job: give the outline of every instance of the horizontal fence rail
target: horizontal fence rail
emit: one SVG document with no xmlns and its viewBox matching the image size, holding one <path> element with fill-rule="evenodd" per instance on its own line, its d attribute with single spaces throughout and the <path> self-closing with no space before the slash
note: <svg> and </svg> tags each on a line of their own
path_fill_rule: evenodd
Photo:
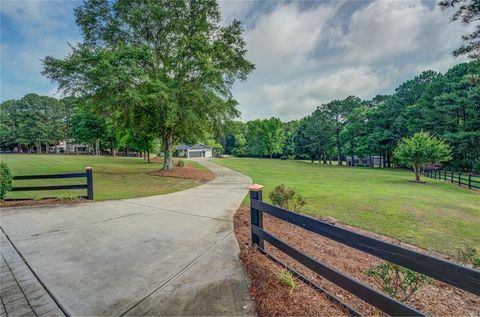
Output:
<svg viewBox="0 0 480 317">
<path fill-rule="evenodd" d="M 317 234 L 377 257 L 413 270 L 480 296 L 480 272 L 448 261 L 421 253 L 396 245 L 329 224 L 325 222 L 275 206 L 263 202 L 261 189 L 252 187 L 250 191 L 251 205 L 252 243 L 265 252 L 264 240 L 289 256 L 323 277 L 350 292 L 359 298 L 390 315 L 423 315 L 423 313 L 386 295 L 381 292 L 322 263 L 303 253 L 287 243 L 269 233 L 263 229 L 263 212 L 272 216 Z"/>
<path fill-rule="evenodd" d="M 85 177 L 86 183 L 84 184 L 53 185 L 29 186 L 17 186 L 13 187 L 10 191 L 14 192 L 25 191 L 32 191 L 55 190 L 69 190 L 86 189 L 87 191 L 86 196 L 79 196 L 85 198 L 89 200 L 93 200 L 93 170 L 91 167 L 87 167 L 84 173 L 79 173 L 56 174 L 38 175 L 29 175 L 13 176 L 13 180 L 27 180 L 50 179 L 60 179 L 77 178 L 81 178 Z"/>
<path fill-rule="evenodd" d="M 455 172 L 446 170 L 439 170 L 425 169 L 421 174 L 425 176 L 433 179 L 437 179 L 446 181 L 452 183 L 458 184 L 458 186 L 464 185 L 470 189 L 480 189 L 480 176 L 474 175 L 470 173 Z"/>
</svg>

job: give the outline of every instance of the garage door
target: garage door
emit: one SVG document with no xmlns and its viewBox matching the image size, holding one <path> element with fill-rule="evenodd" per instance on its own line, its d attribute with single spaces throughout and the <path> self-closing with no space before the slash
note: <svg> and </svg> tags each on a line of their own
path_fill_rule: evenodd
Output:
<svg viewBox="0 0 480 317">
<path fill-rule="evenodd" d="M 202 152 L 203 151 L 189 151 L 189 157 L 192 158 L 196 158 L 203 157 Z"/>
</svg>

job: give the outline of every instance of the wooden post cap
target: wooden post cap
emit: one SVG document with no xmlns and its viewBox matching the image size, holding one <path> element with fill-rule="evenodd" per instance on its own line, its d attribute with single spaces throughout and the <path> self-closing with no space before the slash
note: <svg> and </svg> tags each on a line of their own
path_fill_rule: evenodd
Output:
<svg viewBox="0 0 480 317">
<path fill-rule="evenodd" d="M 84 169 L 89 170 L 93 170 L 93 168 L 89 166 L 88 166 Z"/>
<path fill-rule="evenodd" d="M 259 184 L 253 184 L 248 187 L 249 191 L 254 192 L 258 192 L 262 190 L 265 187 Z"/>
</svg>

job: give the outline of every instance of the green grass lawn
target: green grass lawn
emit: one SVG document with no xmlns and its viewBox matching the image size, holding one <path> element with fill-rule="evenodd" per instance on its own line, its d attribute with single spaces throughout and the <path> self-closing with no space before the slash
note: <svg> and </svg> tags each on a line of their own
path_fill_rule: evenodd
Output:
<svg viewBox="0 0 480 317">
<path fill-rule="evenodd" d="M 198 182 L 191 180 L 153 176 L 146 174 L 151 171 L 160 170 L 163 166 L 159 163 L 144 163 L 142 158 L 92 156 L 78 155 L 43 155 L 8 154 L 0 156 L 0 160 L 7 163 L 13 175 L 25 175 L 82 172 L 87 165 L 93 167 L 94 183 L 94 200 L 123 199 L 169 193 L 189 188 L 198 185 Z M 85 195 L 86 190 L 67 190 L 61 191 L 13 192 L 8 193 L 6 198 L 56 197 L 60 196 L 67 197 Z M 71 184 L 85 183 L 85 178 L 73 179 L 24 180 L 14 181 L 14 186 Z M 205 168 L 194 161 L 185 161 L 187 165 L 194 165 L 200 168 Z"/>
<path fill-rule="evenodd" d="M 355 168 L 328 166 L 306 162 L 259 159 L 245 159 L 233 158 L 215 161 L 220 164 L 232 168 L 252 177 L 253 181 L 265 186 L 264 199 L 268 201 L 268 193 L 277 185 L 282 183 L 295 188 L 307 198 L 308 204 L 302 211 L 308 214 L 334 217 L 341 222 L 359 227 L 425 248 L 455 256 L 457 249 L 469 245 L 480 247 L 480 193 L 437 180 L 427 179 L 428 184 L 418 184 L 407 182 L 415 175 L 405 170 Z"/>
</svg>

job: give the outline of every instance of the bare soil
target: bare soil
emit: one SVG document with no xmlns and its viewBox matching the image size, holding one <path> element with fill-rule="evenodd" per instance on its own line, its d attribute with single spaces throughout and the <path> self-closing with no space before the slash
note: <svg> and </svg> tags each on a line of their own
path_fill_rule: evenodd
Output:
<svg viewBox="0 0 480 317">
<path fill-rule="evenodd" d="M 251 293 L 257 304 L 257 310 L 260 316 L 307 316 L 330 315 L 348 315 L 340 306 L 332 302 L 323 294 L 313 289 L 297 279 L 297 286 L 291 293 L 288 287 L 280 283 L 276 273 L 283 268 L 258 251 L 250 245 L 250 224 L 249 207 L 241 206 L 237 211 L 234 217 L 235 232 L 240 246 L 241 252 L 240 256 L 252 280 Z M 305 230 L 265 214 L 264 219 L 264 226 L 269 232 L 287 242 L 303 252 L 349 275 L 378 289 L 373 280 L 365 275 L 364 271 L 380 263 L 380 259 Z M 480 316 L 480 297 L 438 281 L 432 280 L 405 302 L 428 315 L 471 316 Z M 318 284 L 364 315 L 386 315 L 380 311 L 314 273 L 271 246 L 265 243 L 266 250 Z M 382 236 L 340 224 L 335 225 L 346 228 L 391 242 L 394 240 Z M 402 246 L 420 251 L 420 249 L 401 243 Z M 335 219 L 327 219 L 331 224 Z M 433 253 L 422 251 L 429 254 Z"/>
<path fill-rule="evenodd" d="M 67 204 L 84 203 L 89 201 L 83 198 L 73 199 L 48 198 L 47 199 L 33 200 L 16 200 L 0 201 L 0 208 L 18 207 L 33 206 L 51 205 L 58 204 Z"/>
<path fill-rule="evenodd" d="M 202 170 L 188 166 L 183 167 L 176 167 L 173 169 L 168 171 L 162 170 L 150 172 L 147 174 L 154 176 L 169 177 L 187 179 L 192 179 L 201 182 L 207 182 L 215 179 L 215 174 L 207 169 Z"/>
</svg>

